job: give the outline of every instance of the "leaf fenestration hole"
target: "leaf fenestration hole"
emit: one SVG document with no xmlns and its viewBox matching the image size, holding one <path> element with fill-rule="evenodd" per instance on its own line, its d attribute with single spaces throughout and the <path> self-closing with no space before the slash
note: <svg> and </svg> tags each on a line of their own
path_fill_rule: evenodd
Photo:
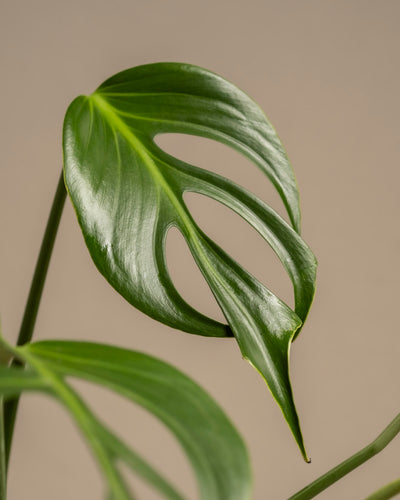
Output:
<svg viewBox="0 0 400 500">
<path fill-rule="evenodd" d="M 288 222 L 288 217 L 282 201 L 279 195 L 271 182 L 265 174 L 254 164 L 242 154 L 230 147 L 215 140 L 186 134 L 168 133 L 156 135 L 155 140 L 156 144 L 167 153 L 189 164 L 211 171 L 231 180 L 232 181 L 245 188 L 267 203 Z"/>
<path fill-rule="evenodd" d="M 203 314 L 225 324 L 226 320 L 205 280 L 197 266 L 192 256 L 184 238 L 178 229 L 172 227 L 168 232 L 166 240 L 166 251 L 168 270 L 172 280 L 176 288 L 180 294 L 190 305 Z"/>
<path fill-rule="evenodd" d="M 78 393 L 83 395 L 85 402 L 89 403 L 91 409 L 100 420 L 122 441 L 147 460 L 150 464 L 189 498 L 196 494 L 197 490 L 196 479 L 189 461 L 180 444 L 168 428 L 156 417 L 149 411 L 134 403 L 108 388 L 85 380 L 68 377 L 68 381 Z M 119 465 L 124 478 L 139 498 L 145 498 L 149 500 L 157 500 L 161 498 L 161 494 L 135 473 L 126 465 L 119 461 Z"/>
<path fill-rule="evenodd" d="M 86 443 L 82 440 L 71 417 L 62 406 L 55 399 L 40 393 L 25 393 L 21 399 L 21 418 L 18 422 L 18 431 L 15 436 L 12 455 L 14 463 L 18 463 L 18 467 L 11 467 L 8 479 L 9 498 L 32 498 L 32 489 L 34 484 L 34 497 L 39 498 L 101 498 L 103 487 L 99 470 L 91 455 Z M 49 476 L 57 480 L 48 481 Z M 38 450 L 40 450 L 40 460 L 38 460 Z M 23 473 L 24 481 L 20 480 Z M 81 470 L 85 471 L 84 477 Z"/>
<path fill-rule="evenodd" d="M 294 309 L 294 297 L 292 283 L 281 262 L 273 250 L 268 244 L 250 224 L 232 210 L 221 203 L 201 194 L 190 192 L 184 192 L 184 200 L 195 221 L 203 231 L 246 270 L 255 277 L 290 307 Z"/>
</svg>

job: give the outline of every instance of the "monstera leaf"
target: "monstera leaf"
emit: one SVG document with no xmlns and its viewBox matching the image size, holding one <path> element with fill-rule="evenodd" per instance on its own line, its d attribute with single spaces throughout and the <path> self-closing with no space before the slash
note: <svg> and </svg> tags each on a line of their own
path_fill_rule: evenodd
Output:
<svg viewBox="0 0 400 500">
<path fill-rule="evenodd" d="M 300 237 L 300 215 L 297 188 L 289 162 L 277 135 L 261 110 L 248 96 L 226 80 L 201 68 L 185 64 L 161 63 L 137 67 L 118 74 L 106 81 L 91 96 L 80 96 L 69 106 L 64 123 L 64 157 L 65 181 L 88 247 L 96 266 L 114 288 L 132 304 L 150 316 L 166 324 L 190 333 L 209 336 L 235 336 L 243 355 L 263 376 L 283 413 L 305 458 L 305 451 L 289 379 L 289 350 L 291 342 L 305 320 L 313 298 L 316 267 L 315 257 Z M 188 191 L 204 194 L 229 207 L 253 226 L 275 251 L 292 280 L 295 299 L 294 311 L 229 256 L 199 228 L 183 201 L 183 193 Z M 154 141 L 155 135 L 173 132 L 197 135 L 223 142 L 244 154 L 266 174 L 281 196 L 292 224 L 288 224 L 267 205 L 248 191 L 223 177 L 180 161 L 161 150 Z M 224 314 L 228 325 L 223 325 L 193 309 L 177 292 L 168 273 L 165 254 L 166 233 L 173 225 L 182 233 L 198 266 L 203 274 Z"/>
<path fill-rule="evenodd" d="M 252 484 L 248 454 L 242 439 L 226 415 L 205 391 L 181 372 L 163 361 L 141 353 L 101 344 L 74 342 L 46 341 L 27 345 L 17 349 L 10 348 L 19 359 L 26 364 L 26 369 L 5 367 L 0 365 L 0 399 L 10 397 L 24 391 L 40 391 L 56 398 L 70 412 L 82 434 L 86 439 L 107 483 L 111 500 L 132 500 L 136 498 L 123 479 L 119 466 L 122 462 L 169 500 L 186 500 L 181 493 L 136 452 L 125 444 L 98 419 L 65 378 L 72 377 L 87 380 L 103 386 L 140 405 L 157 417 L 174 435 L 183 448 L 196 476 L 201 500 L 246 500 L 250 498 Z M 0 345 L 8 346 L 0 339 Z"/>
</svg>

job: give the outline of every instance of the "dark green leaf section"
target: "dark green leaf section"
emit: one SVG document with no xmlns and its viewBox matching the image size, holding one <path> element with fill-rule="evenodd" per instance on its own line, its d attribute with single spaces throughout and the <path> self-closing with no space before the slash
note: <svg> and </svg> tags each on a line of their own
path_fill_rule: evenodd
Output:
<svg viewBox="0 0 400 500">
<path fill-rule="evenodd" d="M 294 176 L 285 151 L 275 131 L 263 112 L 255 102 L 233 84 L 216 74 L 194 65 L 174 63 L 159 63 L 140 66 L 121 72 L 104 82 L 97 91 L 98 95 L 102 95 L 116 110 L 129 120 L 136 129 L 153 137 L 158 134 L 168 132 L 187 133 L 217 140 L 234 148 L 249 157 L 271 180 L 282 198 L 294 227 L 300 233 L 300 214 L 298 192 Z"/>
<path fill-rule="evenodd" d="M 185 64 L 162 63 L 134 68 L 112 77 L 89 97 L 79 96 L 70 106 L 64 122 L 64 162 L 66 184 L 93 260 L 106 279 L 133 305 L 159 321 L 187 332 L 210 336 L 235 336 L 244 357 L 262 374 L 284 414 L 305 458 L 305 452 L 289 379 L 289 345 L 306 319 L 314 293 L 316 262 L 311 251 L 299 236 L 300 216 L 296 186 L 291 168 L 277 135 L 258 106 L 244 93 L 220 77 L 203 69 Z M 275 251 L 292 280 L 295 299 L 294 312 L 205 235 L 193 219 L 182 198 L 185 191 L 197 192 L 210 197 L 231 208 L 255 228 Z M 176 132 L 200 135 L 226 143 L 249 157 L 271 180 L 283 199 L 294 229 L 262 201 L 238 185 L 213 173 L 184 163 L 163 152 L 154 142 L 155 135 L 168 132 Z M 179 295 L 169 276 L 165 254 L 165 237 L 171 225 L 177 227 L 183 235 L 198 265 L 225 315 L 229 326 L 220 324 L 196 311 Z"/>
</svg>

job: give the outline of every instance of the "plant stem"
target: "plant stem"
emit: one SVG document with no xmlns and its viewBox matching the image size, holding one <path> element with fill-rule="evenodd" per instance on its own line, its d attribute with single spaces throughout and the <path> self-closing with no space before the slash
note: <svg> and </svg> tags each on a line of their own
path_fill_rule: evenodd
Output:
<svg viewBox="0 0 400 500">
<path fill-rule="evenodd" d="M 18 346 L 22 345 L 31 341 L 40 303 L 45 281 L 54 244 L 66 197 L 66 191 L 62 173 L 61 173 L 52 205 L 37 261 L 35 270 L 32 281 L 17 342 Z M 19 398 L 16 397 L 9 400 L 4 403 L 4 425 L 5 447 L 5 454 L 6 464 L 8 464 L 15 421 L 18 405 Z M 22 364 L 19 360 L 14 359 L 12 364 L 17 366 Z"/>
<path fill-rule="evenodd" d="M 398 493 L 400 493 L 400 478 L 386 485 L 375 492 L 372 495 L 368 496 L 366 500 L 387 500 L 393 497 Z"/>
<path fill-rule="evenodd" d="M 400 431 L 400 415 L 399 413 L 377 438 L 361 450 L 326 473 L 289 498 L 288 500 L 306 500 L 311 499 L 350 472 L 374 456 L 385 448 L 394 438 Z M 374 500 L 379 500 L 390 497 L 381 496 L 371 497 Z M 400 488 L 400 483 L 396 485 Z"/>
<path fill-rule="evenodd" d="M 6 500 L 7 481 L 6 466 L 5 441 L 4 430 L 4 401 L 2 397 L 0 397 L 0 500 Z"/>
</svg>

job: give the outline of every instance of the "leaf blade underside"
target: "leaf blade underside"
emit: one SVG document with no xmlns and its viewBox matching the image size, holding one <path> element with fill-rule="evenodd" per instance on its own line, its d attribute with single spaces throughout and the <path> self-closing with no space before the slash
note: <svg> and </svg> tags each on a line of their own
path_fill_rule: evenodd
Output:
<svg viewBox="0 0 400 500">
<path fill-rule="evenodd" d="M 121 461 L 169 500 L 185 500 L 184 496 L 165 478 L 135 451 L 103 424 L 68 382 L 70 377 L 86 380 L 102 386 L 141 406 L 159 419 L 178 440 L 191 464 L 198 484 L 200 500 L 250 500 L 252 480 L 248 452 L 241 437 L 225 413 L 209 395 L 196 383 L 174 367 L 154 357 L 138 352 L 100 344 L 68 341 L 42 341 L 11 350 L 27 367 L 0 367 L 0 399 L 12 397 L 26 391 L 37 391 L 56 398 L 70 413 L 87 442 L 102 472 L 110 498 L 117 500 L 134 500 L 136 496 L 126 484 L 119 468 Z"/>
<path fill-rule="evenodd" d="M 133 68 L 110 78 L 89 97 L 79 96 L 69 107 L 64 124 L 64 163 L 66 184 L 91 255 L 96 265 L 112 286 L 133 305 L 159 321 L 187 332 L 210 336 L 235 336 L 244 357 L 262 374 L 281 409 L 305 458 L 305 451 L 289 379 L 289 347 L 305 320 L 313 299 L 316 267 L 315 257 L 300 236 L 300 213 L 296 183 L 284 150 L 274 130 L 258 106 L 240 90 L 219 76 L 194 66 L 175 63 L 161 63 Z M 294 311 L 245 270 L 202 232 L 193 219 L 183 200 L 185 191 L 193 191 L 212 197 L 235 211 L 254 227 L 276 252 L 293 282 L 295 301 Z M 249 157 L 271 180 L 286 206 L 293 228 L 263 202 L 236 184 L 208 171 L 196 168 L 166 154 L 154 142 L 155 135 L 173 132 L 200 135 L 225 143 Z M 180 230 L 225 316 L 229 325 L 223 325 L 193 309 L 178 293 L 168 273 L 165 254 L 165 237 L 171 225 Z"/>
<path fill-rule="evenodd" d="M 45 366 L 47 370 L 61 377 L 75 377 L 99 384 L 143 407 L 160 420 L 175 436 L 183 448 L 193 468 L 202 500 L 245 500 L 250 498 L 252 484 L 248 453 L 242 439 L 226 415 L 215 402 L 200 386 L 174 367 L 152 356 L 107 345 L 79 342 L 55 341 L 42 341 L 22 348 L 30 359 Z M 113 465 L 116 458 L 123 461 L 168 498 L 172 500 L 184 500 L 180 494 L 139 456 L 114 435 L 86 409 L 97 440 L 101 442 L 111 459 Z"/>
</svg>

